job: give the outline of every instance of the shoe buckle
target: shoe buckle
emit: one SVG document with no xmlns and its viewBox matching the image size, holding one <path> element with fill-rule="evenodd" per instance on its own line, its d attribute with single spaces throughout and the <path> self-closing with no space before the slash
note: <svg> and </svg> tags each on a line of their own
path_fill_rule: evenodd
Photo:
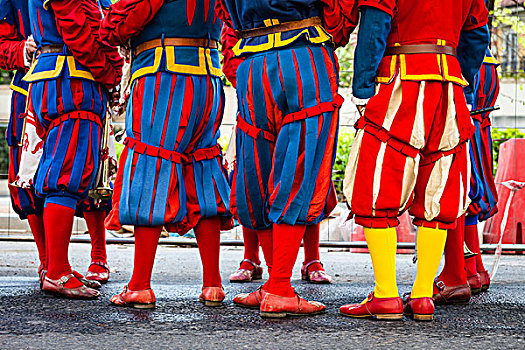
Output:
<svg viewBox="0 0 525 350">
<path fill-rule="evenodd" d="M 62 287 L 63 286 L 69 281 L 70 277 L 70 275 L 65 275 L 61 277 L 60 278 L 58 281 L 58 285 L 59 283 Z"/>
<path fill-rule="evenodd" d="M 446 286 L 443 281 L 439 280 L 437 281 L 436 282 L 436 287 L 441 291 L 443 291 L 446 287 Z"/>
<path fill-rule="evenodd" d="M 368 302 L 371 302 L 373 300 L 374 294 L 372 291 L 368 296 Z"/>
</svg>

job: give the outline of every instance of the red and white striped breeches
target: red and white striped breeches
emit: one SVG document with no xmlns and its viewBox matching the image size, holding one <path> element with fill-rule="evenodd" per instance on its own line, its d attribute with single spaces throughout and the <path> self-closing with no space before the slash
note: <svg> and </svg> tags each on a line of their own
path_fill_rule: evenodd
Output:
<svg viewBox="0 0 525 350">
<path fill-rule="evenodd" d="M 391 84 L 380 84 L 378 92 L 369 102 L 364 115 L 356 124 L 358 131 L 352 147 L 345 175 L 344 192 L 356 222 L 362 226 L 382 228 L 398 226 L 398 218 L 407 209 L 415 218 L 414 223 L 419 226 L 437 227 L 444 229 L 455 227 L 456 219 L 466 211 L 469 203 L 468 197 L 470 173 L 467 141 L 474 130 L 461 86 L 447 82 L 433 81 L 403 81 L 398 76 Z"/>
</svg>

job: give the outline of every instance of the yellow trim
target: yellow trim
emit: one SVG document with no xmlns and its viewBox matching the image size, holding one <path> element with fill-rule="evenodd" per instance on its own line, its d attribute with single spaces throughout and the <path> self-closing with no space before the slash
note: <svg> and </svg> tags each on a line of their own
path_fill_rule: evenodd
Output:
<svg viewBox="0 0 525 350">
<path fill-rule="evenodd" d="M 219 68 L 214 67 L 213 64 L 211 56 L 211 51 L 208 47 L 205 51 L 206 59 L 207 57 L 208 67 L 211 76 L 212 75 L 218 77 L 222 76 L 222 70 Z"/>
<path fill-rule="evenodd" d="M 180 64 L 175 63 L 175 51 L 173 46 L 166 46 L 166 66 L 167 70 L 177 73 L 182 73 L 196 75 L 207 75 L 208 73 L 206 68 L 206 64 L 205 49 L 199 46 L 199 66 L 188 65 Z"/>
<path fill-rule="evenodd" d="M 14 83 L 13 83 L 16 76 L 15 74 L 12 79 L 10 83 L 10 89 L 17 92 L 22 94 L 26 96 L 28 95 L 28 91 L 18 86 L 14 85 Z"/>
<path fill-rule="evenodd" d="M 67 60 L 69 71 L 70 76 L 73 77 L 83 78 L 94 81 L 95 80 L 91 72 L 87 71 L 77 70 L 76 67 L 76 61 L 73 56 L 67 56 Z"/>
<path fill-rule="evenodd" d="M 48 5 L 51 0 L 45 0 L 43 4 L 43 6 L 45 10 L 49 10 Z"/>
<path fill-rule="evenodd" d="M 62 71 L 66 56 L 57 56 L 55 70 L 49 71 L 51 70 L 34 73 L 33 72 L 36 66 L 37 66 L 38 60 L 35 61 L 26 75 L 23 80 L 27 82 L 31 82 L 58 77 Z"/>
<path fill-rule="evenodd" d="M 10 87 L 10 89 L 17 92 L 22 94 L 27 97 L 28 95 L 28 91 L 23 89 L 24 88 L 19 87 L 15 85 L 11 82 Z"/>
<path fill-rule="evenodd" d="M 147 74 L 152 74 L 157 72 L 160 66 L 161 61 L 162 57 L 163 48 L 162 47 L 158 47 L 156 48 L 155 49 L 155 56 L 153 66 L 140 68 L 132 75 L 130 82 L 130 84 L 137 78 Z"/>
<path fill-rule="evenodd" d="M 447 58 L 444 58 L 443 63 L 444 76 L 446 81 L 453 82 L 463 86 L 467 86 L 468 84 L 464 79 L 456 77 L 449 75 L 448 70 L 448 62 Z"/>
<path fill-rule="evenodd" d="M 488 57 L 485 57 L 483 63 L 492 64 L 500 64 L 499 61 L 498 61 L 492 56 Z"/>
<path fill-rule="evenodd" d="M 401 73 L 401 79 L 406 80 L 436 80 L 443 81 L 443 77 L 442 75 L 434 74 L 432 74 L 410 75 L 406 73 L 406 62 L 405 55 L 401 53 L 400 57 Z"/>
<path fill-rule="evenodd" d="M 381 83 L 388 83 L 391 81 L 395 74 L 397 60 L 397 56 L 396 55 L 392 55 L 394 56 L 391 56 L 390 69 L 390 76 L 388 77 L 378 77 L 376 78 L 376 82 Z"/>
</svg>

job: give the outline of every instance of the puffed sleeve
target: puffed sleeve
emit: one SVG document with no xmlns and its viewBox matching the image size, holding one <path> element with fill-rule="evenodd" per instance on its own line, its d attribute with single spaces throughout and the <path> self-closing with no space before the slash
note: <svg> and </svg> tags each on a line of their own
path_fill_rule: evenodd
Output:
<svg viewBox="0 0 525 350">
<path fill-rule="evenodd" d="M 225 3 L 224 4 L 224 0 L 217 0 L 215 6 L 215 12 L 218 18 L 222 20 L 229 28 L 233 28 L 233 24 L 229 13 Z"/>
<path fill-rule="evenodd" d="M 236 86 L 236 75 L 237 69 L 240 64 L 244 59 L 244 57 L 236 57 L 233 52 L 233 48 L 239 40 L 238 36 L 232 28 L 225 24 L 224 24 L 222 29 L 221 38 L 221 47 L 223 58 L 223 71 L 226 77 L 235 88 Z"/>
<path fill-rule="evenodd" d="M 20 38 L 14 21 L 13 9 L 9 0 L 0 0 L 0 69 L 7 70 L 16 70 L 25 68 L 24 65 L 24 54 L 25 38 Z"/>
<path fill-rule="evenodd" d="M 21 40 L 19 39 L 17 30 L 15 26 L 5 21 L 0 21 L 0 68 L 4 70 L 15 70 L 24 69 L 24 54 L 25 40 Z"/>
<path fill-rule="evenodd" d="M 53 0 L 50 4 L 55 16 L 58 30 L 64 41 L 75 58 L 79 62 L 88 68 L 96 80 L 109 88 L 115 87 L 119 84 L 121 77 L 123 63 L 116 48 L 109 47 L 101 43 L 99 39 L 98 30 L 101 18 L 100 10 L 94 2 L 87 0 Z"/>
<path fill-rule="evenodd" d="M 350 35 L 357 25 L 359 16 L 357 2 L 354 0 L 320 0 L 323 4 L 323 17 L 324 27 L 333 38 L 333 41 L 336 47 L 344 46 L 348 43 Z"/>
<path fill-rule="evenodd" d="M 377 8 L 378 9 L 388 14 L 392 17 L 393 17 L 395 12 L 396 12 L 396 0 L 358 0 L 358 6 L 360 7 L 364 6 Z"/>
<path fill-rule="evenodd" d="M 110 6 L 107 14 L 101 23 L 99 32 L 101 40 L 105 43 L 116 46 L 123 44 L 134 35 L 141 32 L 144 28 L 153 18 L 162 6 L 164 1 L 162 0 L 121 0 Z"/>
<path fill-rule="evenodd" d="M 474 0 L 471 7 L 465 23 L 462 30 L 467 31 L 475 29 L 483 26 L 488 23 L 488 15 L 489 13 L 487 8 L 486 8 L 484 0 Z"/>
</svg>

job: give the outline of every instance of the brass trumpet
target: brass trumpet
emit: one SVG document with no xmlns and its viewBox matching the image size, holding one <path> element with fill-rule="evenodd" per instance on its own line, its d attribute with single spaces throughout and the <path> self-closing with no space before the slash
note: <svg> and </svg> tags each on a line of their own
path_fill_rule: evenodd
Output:
<svg viewBox="0 0 525 350">
<path fill-rule="evenodd" d="M 111 162 L 109 151 L 110 134 L 112 131 L 112 121 L 111 108 L 109 108 L 104 119 L 103 132 L 101 142 L 100 163 L 94 188 L 89 190 L 89 197 L 99 200 L 107 200 L 111 199 L 113 192 L 110 182 L 111 182 L 111 178 L 116 172 L 116 167 Z"/>
</svg>

